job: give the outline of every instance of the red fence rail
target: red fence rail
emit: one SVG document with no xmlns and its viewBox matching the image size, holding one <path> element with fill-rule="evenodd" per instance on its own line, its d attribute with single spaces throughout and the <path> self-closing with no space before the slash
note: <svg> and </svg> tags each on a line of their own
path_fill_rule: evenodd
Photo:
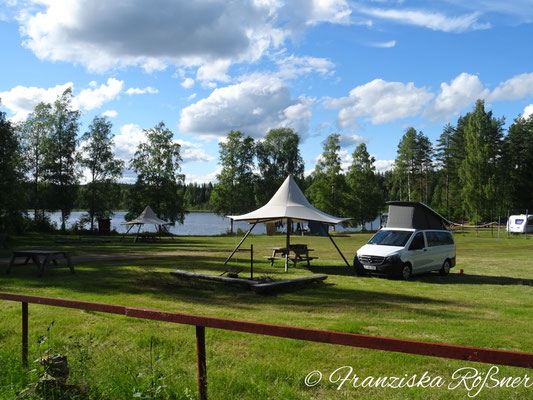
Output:
<svg viewBox="0 0 533 400">
<path fill-rule="evenodd" d="M 205 352 L 205 328 L 212 328 L 324 343 L 389 351 L 460 360 L 527 368 L 533 369 L 533 353 L 529 353 L 426 342 L 365 335 L 260 323 L 178 313 L 108 304 L 0 292 L 0 300 L 22 302 L 22 362 L 27 365 L 28 339 L 28 303 L 123 315 L 129 317 L 154 320 L 196 326 L 198 369 L 198 383 L 200 399 L 207 399 L 207 382 Z"/>
</svg>

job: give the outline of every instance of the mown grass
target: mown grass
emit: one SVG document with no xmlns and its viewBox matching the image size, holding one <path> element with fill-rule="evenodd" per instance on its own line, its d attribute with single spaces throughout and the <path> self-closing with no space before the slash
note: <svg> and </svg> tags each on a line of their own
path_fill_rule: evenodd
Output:
<svg viewBox="0 0 533 400">
<path fill-rule="evenodd" d="M 329 276 L 323 286 L 272 296 L 262 296 L 239 289 L 214 284 L 188 285 L 170 276 L 169 272 L 176 269 L 219 274 L 226 269 L 221 265 L 240 237 L 182 237 L 155 243 L 134 244 L 129 240 L 120 241 L 114 237 L 110 243 L 61 245 L 54 242 L 59 236 L 14 238 L 16 248 L 65 248 L 79 255 L 101 253 L 166 253 L 167 257 L 108 262 L 87 262 L 76 265 L 76 276 L 63 269 L 50 269 L 39 279 L 33 266 L 15 267 L 11 275 L 0 274 L 0 291 L 92 301 L 236 319 L 463 345 L 532 352 L 533 239 L 520 236 L 496 238 L 487 233 L 456 234 L 457 266 L 447 278 L 433 273 L 417 277 L 408 282 L 375 278 L 358 278 L 344 264 L 327 238 L 293 237 L 293 243 L 307 243 L 318 257 L 309 269 L 302 266 L 283 274 L 281 261 L 272 267 L 260 256 L 269 254 L 269 247 L 283 245 L 284 237 L 251 236 L 243 246 L 254 245 L 256 276 L 268 275 L 278 279 L 323 273 Z M 207 329 L 208 391 L 212 399 L 332 399 L 353 398 L 386 399 L 467 398 L 466 389 L 426 388 L 353 388 L 347 383 L 337 391 L 337 385 L 327 382 L 329 374 L 341 366 L 352 366 L 358 377 L 419 376 L 426 371 L 433 377 L 440 376 L 449 384 L 454 370 L 470 366 L 487 373 L 490 365 L 314 343 L 218 330 Z M 52 346 L 52 352 L 66 354 L 71 368 L 69 382 L 83 388 L 84 397 L 98 399 L 132 398 L 135 389 L 148 395 L 152 382 L 167 385 L 159 394 L 159 398 L 180 399 L 196 398 L 195 327 L 132 319 L 114 315 L 30 305 L 30 324 L 31 360 L 38 358 L 39 352 Z M 0 399 L 11 399 L 35 378 L 20 366 L 20 304 L 0 301 Z M 337 243 L 350 262 L 356 249 L 369 239 L 368 233 L 336 236 Z M 533 388 L 484 389 L 478 398 L 531 398 Z M 304 377 L 313 370 L 320 370 L 325 378 L 316 387 L 306 387 Z M 499 376 L 524 376 L 529 370 L 501 366 Z M 249 262 L 247 253 L 238 253 L 230 264 L 247 270 Z M 37 342 L 41 335 L 49 336 L 39 349 Z"/>
</svg>

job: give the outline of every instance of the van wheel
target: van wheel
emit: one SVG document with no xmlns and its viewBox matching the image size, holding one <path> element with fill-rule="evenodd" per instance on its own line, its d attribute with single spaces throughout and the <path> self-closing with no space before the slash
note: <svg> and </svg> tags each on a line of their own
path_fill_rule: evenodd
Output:
<svg viewBox="0 0 533 400">
<path fill-rule="evenodd" d="M 449 274 L 451 266 L 449 260 L 445 260 L 445 261 L 442 267 L 439 271 L 440 275 L 442 276 L 446 276 Z"/>
<path fill-rule="evenodd" d="M 412 272 L 411 268 L 409 264 L 404 264 L 402 268 L 402 279 L 404 280 L 408 280 L 411 278 Z"/>
</svg>

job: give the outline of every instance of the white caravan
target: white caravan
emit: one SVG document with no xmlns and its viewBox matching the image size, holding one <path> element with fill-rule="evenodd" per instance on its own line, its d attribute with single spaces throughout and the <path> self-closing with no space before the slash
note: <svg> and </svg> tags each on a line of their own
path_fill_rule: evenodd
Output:
<svg viewBox="0 0 533 400">
<path fill-rule="evenodd" d="M 514 215 L 510 216 L 507 225 L 507 231 L 511 233 L 533 233 L 533 215 L 527 215 L 523 214 L 521 215 Z"/>
</svg>

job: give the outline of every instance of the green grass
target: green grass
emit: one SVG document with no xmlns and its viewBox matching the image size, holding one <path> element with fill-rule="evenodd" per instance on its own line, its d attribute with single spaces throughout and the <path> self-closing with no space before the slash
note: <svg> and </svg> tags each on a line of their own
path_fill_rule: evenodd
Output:
<svg viewBox="0 0 533 400">
<path fill-rule="evenodd" d="M 327 238 L 294 237 L 292 243 L 307 243 L 319 259 L 313 261 L 311 269 L 299 267 L 285 274 L 279 261 L 272 267 L 260 256 L 268 254 L 270 247 L 284 245 L 284 237 L 251 236 L 243 246 L 254 245 L 256 275 L 269 275 L 278 279 L 324 274 L 329 276 L 323 286 L 272 296 L 262 296 L 239 289 L 213 284 L 186 286 L 168 273 L 175 269 L 221 274 L 223 261 L 241 237 L 182 237 L 155 243 L 134 244 L 114 237 L 110 243 L 60 245 L 55 242 L 60 236 L 14 238 L 11 244 L 17 248 L 63 248 L 79 255 L 99 253 L 177 253 L 166 257 L 123 261 L 76 264 L 76 275 L 70 275 L 66 269 L 47 270 L 43 278 L 37 278 L 34 266 L 14 267 L 11 275 L 0 274 L 0 291 L 92 301 L 235 319 L 462 345 L 532 352 L 533 239 L 520 236 L 504 237 L 499 241 L 485 233 L 457 234 L 457 266 L 447 278 L 434 273 L 419 276 L 408 282 L 375 278 L 357 278 L 344 264 Z M 207 329 L 208 396 L 213 399 L 330 399 L 357 398 L 380 399 L 467 399 L 466 389 L 427 388 L 379 389 L 350 387 L 348 382 L 339 391 L 335 384 L 327 382 L 329 374 L 341 366 L 352 366 L 358 377 L 409 376 L 427 371 L 432 377 L 440 376 L 449 383 L 454 370 L 464 367 L 474 367 L 486 373 L 490 365 L 314 343 L 218 330 Z M 69 382 L 83 387 L 87 398 L 120 399 L 133 397 L 134 390 L 149 386 L 153 376 L 163 373 L 165 378 L 156 382 L 166 384 L 159 398 L 196 398 L 195 327 L 126 318 L 120 316 L 34 305 L 30 305 L 30 361 L 51 345 L 53 353 L 67 354 L 71 370 Z M 35 377 L 20 367 L 20 304 L 1 301 L 0 309 L 0 399 L 11 399 Z M 478 398 L 532 398 L 533 388 L 484 389 Z M 337 243 L 350 262 L 355 250 L 370 238 L 367 233 L 337 236 Z M 304 383 L 305 375 L 314 370 L 322 371 L 324 381 L 310 389 Z M 498 377 L 532 375 L 528 369 L 501 367 Z M 248 253 L 238 253 L 230 265 L 248 268 Z M 36 342 L 41 334 L 49 337 L 39 350 Z M 0 257 L 7 257 L 10 252 L 2 251 Z M 150 358 L 151 337 L 153 341 L 153 352 Z"/>
</svg>

